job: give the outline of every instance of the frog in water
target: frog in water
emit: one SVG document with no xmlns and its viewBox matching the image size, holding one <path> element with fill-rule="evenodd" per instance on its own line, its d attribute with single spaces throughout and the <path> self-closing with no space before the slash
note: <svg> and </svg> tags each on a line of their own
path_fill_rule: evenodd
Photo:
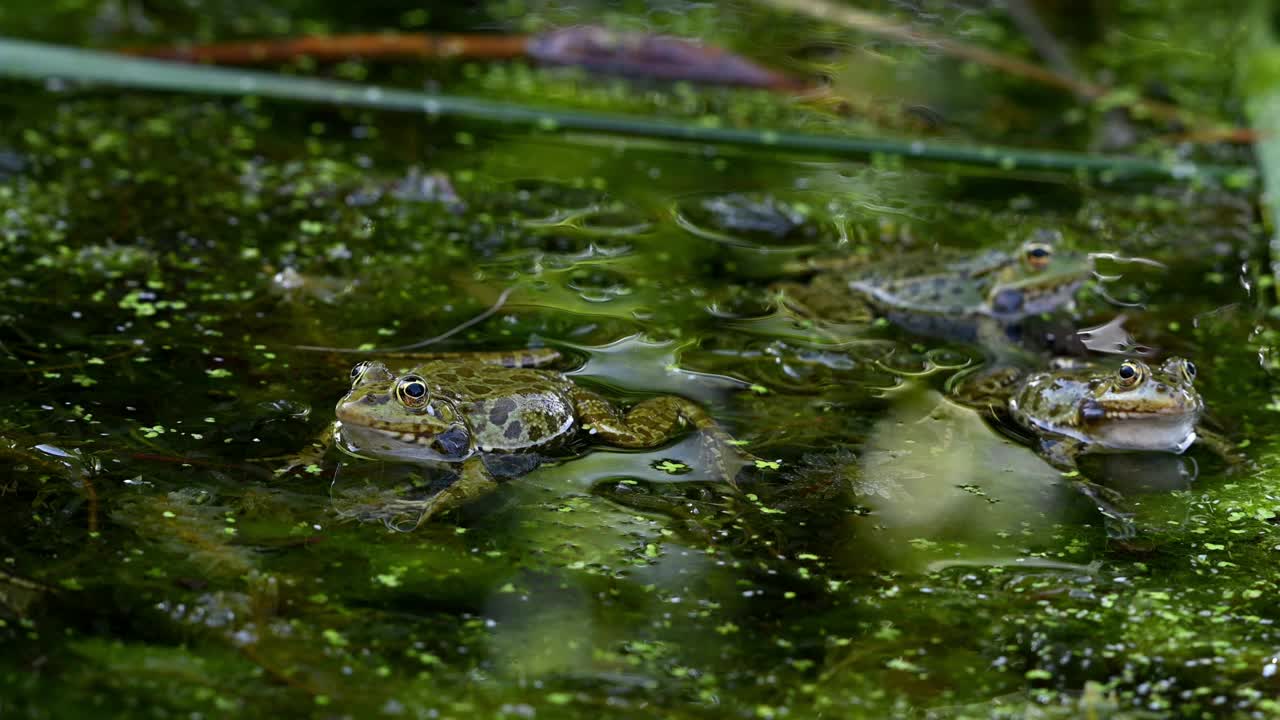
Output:
<svg viewBox="0 0 1280 720">
<path fill-rule="evenodd" d="M 1181 454 L 1198 439 L 1197 427 L 1204 408 L 1203 400 L 1193 385 L 1197 372 L 1194 363 L 1174 356 L 1155 369 L 1140 361 L 1128 359 L 1116 369 L 1082 368 L 1035 373 L 1022 380 L 1007 401 L 1009 413 L 1016 423 L 1039 436 L 1041 454 L 1058 469 L 1073 470 L 1079 455 L 1091 452 L 1158 451 Z"/>
<path fill-rule="evenodd" d="M 1205 404 L 1193 384 L 1197 373 L 1194 363 L 1176 356 L 1154 368 L 1139 360 L 1126 360 L 1116 369 L 1086 366 L 1029 373 L 1007 367 L 974 376 L 958 384 L 952 395 L 965 404 L 1006 411 L 1014 423 L 1035 436 L 1039 454 L 1054 467 L 1067 473 L 1078 471 L 1077 462 L 1082 454 L 1147 451 L 1181 454 L 1197 441 L 1233 463 L 1236 459 L 1227 441 L 1199 425 Z M 1125 526 L 1128 517 L 1114 506 L 1119 495 L 1075 475 L 1075 483 L 1108 518 Z M 1131 532 L 1131 528 L 1121 527 L 1122 532 Z"/>
<path fill-rule="evenodd" d="M 787 305 L 806 317 L 837 322 L 865 321 L 877 315 L 918 335 L 980 344 L 995 349 L 1011 345 L 1021 320 L 1071 304 L 1077 291 L 1094 271 L 1090 255 L 1057 248 L 1053 237 L 1042 233 L 1037 239 L 1023 243 L 1016 251 L 988 250 L 976 254 L 944 249 L 916 253 L 859 268 L 855 259 L 788 267 L 791 271 L 819 270 L 808 284 L 782 283 L 773 286 Z"/>
<path fill-rule="evenodd" d="M 421 361 L 409 371 L 397 375 L 381 362 L 361 362 L 352 369 L 352 388 L 336 405 L 336 439 L 350 452 L 405 461 L 455 464 L 460 467 L 458 479 L 431 499 L 403 509 L 420 511 L 417 524 L 493 491 L 498 485 L 488 465 L 508 456 L 559 451 L 583 435 L 616 448 L 656 447 L 690 426 L 705 435 L 704 454 L 721 476 L 733 483 L 724 458 L 730 438 L 700 406 L 679 396 L 659 396 L 642 401 L 624 412 L 599 395 L 577 385 L 563 374 L 543 368 L 561 358 L 555 350 L 533 350 L 517 354 L 485 353 L 443 355 Z"/>
</svg>

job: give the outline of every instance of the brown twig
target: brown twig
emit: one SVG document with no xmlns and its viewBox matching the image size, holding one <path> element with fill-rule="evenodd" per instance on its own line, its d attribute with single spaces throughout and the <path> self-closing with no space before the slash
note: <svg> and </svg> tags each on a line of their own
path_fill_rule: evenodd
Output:
<svg viewBox="0 0 1280 720">
<path fill-rule="evenodd" d="M 758 0 L 772 7 L 808 15 L 816 19 L 835 23 L 867 33 L 900 41 L 911 45 L 933 49 L 943 54 L 1001 70 L 1005 73 L 1071 92 L 1085 99 L 1097 101 L 1112 93 L 1112 88 L 1065 75 L 1024 60 L 974 45 L 967 44 L 939 34 L 915 29 L 908 25 L 866 11 L 831 3 L 826 0 Z M 1189 120 L 1189 113 L 1174 105 L 1140 97 L 1129 104 L 1131 108 L 1151 116 L 1166 120 Z"/>
<path fill-rule="evenodd" d="M 466 59 L 501 60 L 526 57 L 543 64 L 577 66 L 592 72 L 723 85 L 756 87 L 782 92 L 800 92 L 810 88 L 811 84 L 756 64 L 729 51 L 676 37 L 641 33 L 616 32 L 604 28 L 584 25 L 559 29 L 535 35 L 461 34 L 405 34 L 389 33 L 323 36 L 171 48 L 124 48 L 122 53 L 170 60 L 235 65 L 288 62 L 305 56 L 320 61 L 340 61 L 355 57 L 367 59 Z"/>
<path fill-rule="evenodd" d="M 1162 139 L 1170 143 L 1183 143 L 1206 144 L 1215 143 L 1252 144 L 1266 138 L 1265 134 L 1250 128 L 1222 127 L 1224 128 L 1212 128 L 1163 136 Z"/>
<path fill-rule="evenodd" d="M 1078 78 L 1079 74 L 1071 58 L 1068 50 L 1061 44 L 1044 23 L 1036 9 L 1028 0 L 1005 0 L 1006 11 L 1015 24 L 1022 32 L 1044 61 L 1058 73 L 1066 77 Z"/>
<path fill-rule="evenodd" d="M 1002 70 L 1009 74 L 1033 80 L 1042 84 L 1063 89 L 1092 98 L 1101 97 L 1109 90 L 1105 87 L 1069 77 L 1026 61 L 930 32 L 918 30 L 867 11 L 832 4 L 822 0 L 760 0 L 766 4 L 779 8 L 809 15 L 815 19 L 837 23 L 864 32 L 901 41 L 908 44 L 931 48 L 948 55 Z"/>
<path fill-rule="evenodd" d="M 409 59 L 441 59 L 460 58 L 509 59 L 526 55 L 529 36 L 519 35 L 446 34 L 442 35 L 378 33 L 295 38 L 269 41 L 256 41 L 171 48 L 124 48 L 121 53 L 155 58 L 226 65 L 246 65 L 287 62 L 306 56 L 320 61 L 340 61 L 355 57 Z"/>
<path fill-rule="evenodd" d="M 82 485 L 86 493 L 88 506 L 88 518 L 87 523 L 88 531 L 92 534 L 97 534 L 99 527 L 99 498 L 91 477 L 87 472 L 82 475 Z"/>
</svg>

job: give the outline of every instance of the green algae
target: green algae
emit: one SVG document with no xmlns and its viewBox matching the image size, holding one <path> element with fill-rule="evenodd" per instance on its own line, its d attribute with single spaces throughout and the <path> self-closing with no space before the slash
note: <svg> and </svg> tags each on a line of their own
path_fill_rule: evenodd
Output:
<svg viewBox="0 0 1280 720">
<path fill-rule="evenodd" d="M 0 257 L 7 268 L 0 322 L 4 457 L 0 578 L 7 609 L 0 609 L 0 712 L 18 717 L 223 715 L 589 717 L 661 714 L 672 717 L 1267 717 L 1275 714 L 1280 489 L 1274 321 L 1261 294 L 1263 255 L 1251 198 L 1241 187 L 1095 187 L 875 163 L 798 162 L 766 153 L 687 153 L 664 146 L 527 135 L 447 120 L 437 127 L 365 110 L 302 108 L 256 100 L 209 100 L 5 85 L 0 147 L 23 162 L 0 164 Z M 1103 469 L 1133 497 L 1143 533 L 1133 542 L 1108 541 L 1087 503 L 1065 491 L 1027 449 L 936 399 L 947 373 L 974 356 L 971 348 L 924 346 L 889 327 L 800 327 L 761 298 L 778 247 L 875 255 L 936 242 L 969 247 L 1008 242 L 1044 226 L 1059 228 L 1069 246 L 1150 256 L 1169 265 L 1167 273 L 1129 267 L 1111 294 L 1148 302 L 1127 324 L 1145 342 L 1195 358 L 1213 418 L 1249 460 L 1232 469 L 1203 454 Z M 442 351 L 556 344 L 582 363 L 575 377 L 623 400 L 673 390 L 705 402 L 764 463 L 747 471 L 740 493 L 707 481 L 685 445 L 634 454 L 595 452 L 532 472 L 490 500 L 412 533 L 391 532 L 376 517 L 344 518 L 346 505 L 433 481 L 424 470 L 330 455 L 297 472 L 275 473 L 327 424 L 353 358 L 296 349 L 298 345 L 394 347 L 441 334 L 492 306 L 504 288 L 517 288 L 494 316 L 434 346 Z M 795 121 L 799 112 L 757 95 L 650 88 L 516 66 L 443 70 L 442 78 L 479 96 L 547 100 L 589 110 Z M 350 27 L 339 11 L 289 2 L 158 18 L 167 32 L 195 38 Z M 1231 36 L 1221 25 L 1197 40 L 1198 13 L 1179 22 L 1126 2 L 1116 21 L 1161 28 L 1162 57 L 1183 63 L 1178 91 L 1200 113 L 1230 115 L 1216 73 L 1172 51 Z M 749 32 L 790 39 L 814 28 L 734 8 L 738 26 L 707 10 L 613 17 L 620 24 L 648 22 L 750 49 Z M 1140 40 L 1118 36 L 1088 62 L 1114 66 L 1122 84 L 1139 86 L 1146 71 L 1129 60 Z M 0 28 L 25 35 L 32 17 L 83 19 L 114 3 L 66 3 L 21 17 L 0 9 Z M 1081 295 L 1080 323 L 1104 322 L 1118 311 L 1092 292 Z M 559 15 L 502 5 L 492 15 L 555 24 Z M 421 77 L 349 65 L 347 79 Z M 72 24 L 47 39 L 83 40 Z"/>
</svg>

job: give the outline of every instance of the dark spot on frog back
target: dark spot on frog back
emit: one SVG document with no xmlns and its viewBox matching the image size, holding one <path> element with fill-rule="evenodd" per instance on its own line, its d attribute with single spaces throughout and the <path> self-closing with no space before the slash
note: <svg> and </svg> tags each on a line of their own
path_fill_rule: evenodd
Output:
<svg viewBox="0 0 1280 720">
<path fill-rule="evenodd" d="M 994 313 L 1002 315 L 1015 313 L 1020 311 L 1023 307 L 1025 298 L 1023 293 L 1015 289 L 1006 288 L 997 292 L 991 303 L 991 308 Z"/>
<path fill-rule="evenodd" d="M 504 437 L 509 440 L 515 440 L 519 438 L 523 431 L 523 424 L 519 421 L 513 421 L 506 428 L 504 432 Z"/>
<path fill-rule="evenodd" d="M 466 455 L 470 445 L 470 433 L 462 426 L 455 426 L 436 436 L 434 443 L 437 451 L 447 459 L 460 458 Z"/>
<path fill-rule="evenodd" d="M 506 423 L 511 413 L 517 406 L 515 401 L 510 398 L 502 398 L 495 401 L 490 407 L 488 415 L 489 421 L 494 424 L 500 426 Z"/>
</svg>

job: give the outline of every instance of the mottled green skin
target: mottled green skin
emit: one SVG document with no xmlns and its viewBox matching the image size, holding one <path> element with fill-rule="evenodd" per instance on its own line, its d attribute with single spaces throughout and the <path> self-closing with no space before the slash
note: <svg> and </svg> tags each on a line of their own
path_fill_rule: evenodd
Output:
<svg viewBox="0 0 1280 720">
<path fill-rule="evenodd" d="M 1123 500 L 1118 493 L 1089 481 L 1078 474 L 1078 458 L 1083 454 L 1133 451 L 1184 452 L 1192 443 L 1201 442 L 1231 462 L 1234 458 L 1226 441 L 1197 427 L 1205 405 L 1193 386 L 1195 367 L 1183 358 L 1171 358 L 1155 370 L 1138 361 L 1127 361 L 1118 369 L 1087 366 L 1026 374 L 1008 367 L 986 373 L 956 389 L 955 398 L 969 404 L 991 407 L 1005 406 L 1015 422 L 1035 435 L 1037 452 L 1052 466 L 1071 475 L 1074 487 L 1091 499 L 1106 519 L 1109 535 L 1120 538 L 1133 536 L 1135 529 L 1128 513 L 1120 509 Z M 1131 380 L 1121 374 L 1125 365 L 1138 373 Z"/>
<path fill-rule="evenodd" d="M 491 492 L 497 486 L 484 460 L 489 455 L 555 451 L 571 438 L 586 433 L 596 442 L 626 448 L 654 447 L 692 425 L 704 435 L 704 456 L 713 472 L 732 484 L 733 478 L 724 461 L 730 439 L 698 404 L 676 396 L 660 396 L 643 401 L 623 412 L 599 395 L 578 386 L 559 372 L 528 367 L 552 362 L 559 356 L 551 350 L 518 354 L 477 354 L 425 360 L 398 377 L 382 362 L 361 363 L 352 371 L 353 386 L 337 405 L 337 440 L 354 453 L 408 461 L 460 463 L 459 479 L 427 501 L 400 501 L 396 511 L 416 518 L 414 525 Z M 409 398 L 403 391 L 407 384 L 425 383 L 426 394 Z"/>
<path fill-rule="evenodd" d="M 837 266 L 815 276 L 808 285 L 786 284 L 774 286 L 785 294 L 791 303 L 815 317 L 841 322 L 861 320 L 872 315 L 880 315 L 916 334 L 952 340 L 1003 343 L 1008 327 L 1027 317 L 1054 310 L 1072 303 L 1076 292 L 1094 271 L 1091 259 L 1085 254 L 1057 249 L 1042 266 L 1028 261 L 1027 244 L 1015 250 L 988 250 L 976 254 L 953 250 L 938 250 L 917 253 L 869 266 L 845 268 Z"/>
<path fill-rule="evenodd" d="M 347 395 L 337 404 L 336 413 L 346 433 L 374 430 L 388 436 L 380 439 L 377 433 L 365 433 L 362 449 L 372 454 L 422 460 L 461 461 L 478 452 L 516 452 L 554 448 L 576 433 L 578 425 L 572 397 L 575 386 L 565 376 L 552 371 L 505 367 L 481 363 L 449 361 L 428 361 L 415 366 L 409 373 L 423 377 L 429 388 L 429 402 L 420 410 L 411 410 L 396 400 L 393 390 L 396 377 L 381 363 L 368 364 Z"/>
<path fill-rule="evenodd" d="M 894 311 L 944 315 L 977 315 L 1014 320 L 1055 309 L 1071 301 L 1075 292 L 1092 273 L 1092 263 L 1085 254 L 1058 250 L 1043 268 L 1036 268 L 1026 263 L 1021 252 L 989 250 L 973 256 L 952 251 L 924 253 L 907 260 L 883 264 L 847 279 L 850 289 L 860 293 L 875 307 L 885 312 Z"/>
</svg>

